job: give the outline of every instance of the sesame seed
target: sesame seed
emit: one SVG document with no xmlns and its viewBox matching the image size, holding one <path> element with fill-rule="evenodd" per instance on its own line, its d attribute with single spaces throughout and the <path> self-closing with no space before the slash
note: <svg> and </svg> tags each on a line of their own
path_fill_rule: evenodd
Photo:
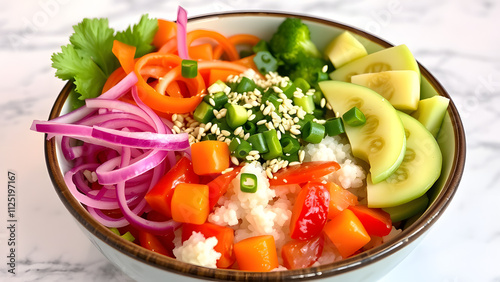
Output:
<svg viewBox="0 0 500 282">
<path fill-rule="evenodd" d="M 262 110 L 263 115 L 269 115 L 270 111 L 271 111 L 271 107 L 270 106 L 266 106 L 268 107 L 265 107 L 263 111 Z"/>
<path fill-rule="evenodd" d="M 173 114 L 172 116 L 172 120 L 174 123 L 177 119 L 178 115 L 177 114 Z"/>
<path fill-rule="evenodd" d="M 181 131 L 179 127 L 175 125 L 174 125 L 172 129 L 177 133 L 180 133 Z"/>
<path fill-rule="evenodd" d="M 215 103 L 215 102 L 213 98 L 209 98 L 209 102 L 214 108 L 216 104 Z"/>
<path fill-rule="evenodd" d="M 236 128 L 233 133 L 234 133 L 234 135 L 238 136 L 241 132 L 242 130 L 243 132 L 243 129 L 241 125 L 240 127 Z"/>
<path fill-rule="evenodd" d="M 254 156 L 259 154 L 259 151 L 255 150 L 251 150 L 248 154 Z"/>
<path fill-rule="evenodd" d="M 268 178 L 271 179 L 273 178 L 273 175 L 270 169 L 267 169 L 266 172 Z"/>
<path fill-rule="evenodd" d="M 221 172 L 221 174 L 223 174 L 233 171 L 234 169 L 235 168 L 232 167 L 228 168 Z"/>
<path fill-rule="evenodd" d="M 232 163 L 236 165 L 236 166 L 239 165 L 239 162 L 237 158 L 233 156 L 231 158 Z"/>
<path fill-rule="evenodd" d="M 209 123 L 205 124 L 204 129 L 204 131 L 206 131 L 210 130 L 211 126 L 212 128 L 212 123 L 211 122 L 207 122 Z"/>
<path fill-rule="evenodd" d="M 232 135 L 231 134 L 229 131 L 225 130 L 221 130 L 221 134 L 227 137 L 228 136 Z"/>
<path fill-rule="evenodd" d="M 305 157 L 305 152 L 304 150 L 300 150 L 299 157 L 300 162 L 303 162 Z"/>
<path fill-rule="evenodd" d="M 246 133 L 243 137 L 244 140 L 246 140 L 250 137 L 250 133 Z"/>
<path fill-rule="evenodd" d="M 328 70 L 328 65 L 324 65 L 322 69 L 322 72 L 326 73 Z"/>
<path fill-rule="evenodd" d="M 254 157 L 250 155 L 247 155 L 246 158 L 246 160 L 251 161 L 255 160 L 254 159 Z"/>
<path fill-rule="evenodd" d="M 301 133 L 302 132 L 295 127 L 291 127 L 290 129 L 290 133 L 291 133 L 295 135 L 300 135 Z"/>
<path fill-rule="evenodd" d="M 324 108 L 326 105 L 326 99 L 324 98 L 322 98 L 320 104 L 321 108 Z"/>
<path fill-rule="evenodd" d="M 217 124 L 214 124 L 211 128 L 210 130 L 212 134 L 215 134 L 217 132 L 218 126 Z"/>
<path fill-rule="evenodd" d="M 293 166 L 298 165 L 301 163 L 296 161 L 294 162 L 289 163 L 289 166 Z"/>
<path fill-rule="evenodd" d="M 255 114 L 251 114 L 248 119 L 250 121 L 254 120 L 256 116 Z"/>
<path fill-rule="evenodd" d="M 285 179 L 282 180 L 284 181 L 282 182 L 287 183 L 287 180 Z"/>
</svg>

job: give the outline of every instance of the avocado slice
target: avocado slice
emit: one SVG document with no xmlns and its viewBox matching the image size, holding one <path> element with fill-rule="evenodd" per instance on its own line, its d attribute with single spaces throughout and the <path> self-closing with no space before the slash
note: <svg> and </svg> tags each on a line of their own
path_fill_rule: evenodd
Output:
<svg viewBox="0 0 500 282">
<path fill-rule="evenodd" d="M 396 70 L 392 71 L 387 71 L 375 73 L 368 73 L 351 76 L 351 82 L 360 85 L 370 88 L 381 95 L 389 101 L 396 109 L 406 111 L 413 111 L 417 109 L 420 96 L 420 86 L 419 75 L 417 72 L 410 70 Z"/>
<path fill-rule="evenodd" d="M 352 61 L 367 55 L 367 51 L 365 47 L 348 31 L 344 31 L 330 42 L 325 49 L 324 53 L 330 60 L 335 68 L 338 68 Z"/>
<path fill-rule="evenodd" d="M 437 95 L 429 98 L 423 99 L 418 102 L 418 109 L 414 112 L 411 115 L 424 125 L 430 132 L 436 138 L 438 134 L 449 104 L 449 99 L 445 97 Z"/>
<path fill-rule="evenodd" d="M 351 77 L 358 74 L 369 73 L 373 73 L 392 70 L 411 70 L 417 72 L 420 80 L 420 72 L 418 64 L 410 51 L 406 45 L 397 45 L 399 46 L 392 47 L 375 52 L 348 63 L 330 73 L 330 78 L 333 80 L 338 80 L 347 82 L 351 82 Z"/>
<path fill-rule="evenodd" d="M 442 165 L 442 154 L 434 136 L 417 120 L 409 115 L 398 111 L 399 116 L 404 126 L 406 133 L 406 153 L 403 161 L 397 170 L 388 178 L 382 182 L 374 184 L 368 176 L 367 179 L 367 203 L 369 207 L 380 208 L 394 207 L 411 201 L 423 195 L 434 183 L 440 176 Z"/>
<path fill-rule="evenodd" d="M 371 182 L 376 183 L 383 181 L 392 174 L 399 166 L 403 160 L 405 153 L 406 143 L 404 127 L 395 109 L 389 102 L 376 92 L 368 88 L 347 82 L 327 80 L 319 83 L 320 88 L 328 102 L 332 107 L 337 116 L 341 116 L 346 112 L 355 106 L 363 113 L 366 118 L 366 124 L 359 126 L 351 126 L 344 124 L 345 130 L 351 146 L 353 155 L 367 162 L 370 166 Z"/>
</svg>

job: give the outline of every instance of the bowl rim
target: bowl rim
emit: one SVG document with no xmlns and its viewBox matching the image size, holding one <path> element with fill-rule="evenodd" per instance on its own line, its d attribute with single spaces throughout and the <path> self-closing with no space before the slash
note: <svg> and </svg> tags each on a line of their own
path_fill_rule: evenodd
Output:
<svg viewBox="0 0 500 282">
<path fill-rule="evenodd" d="M 357 255 L 334 263 L 303 269 L 272 272 L 267 273 L 205 268 L 181 262 L 145 249 L 116 235 L 93 218 L 72 195 L 66 185 L 58 162 L 55 138 L 49 140 L 45 139 L 44 147 L 46 165 L 55 190 L 66 208 L 85 229 L 106 244 L 133 259 L 163 270 L 191 277 L 222 280 L 280 280 L 324 278 L 355 270 L 383 259 L 412 243 L 427 231 L 442 214 L 455 194 L 461 179 L 464 170 L 466 149 L 464 128 L 457 109 L 448 93 L 432 74 L 418 62 L 422 75 L 427 79 L 438 94 L 450 99 L 448 111 L 453 126 L 453 133 L 455 137 L 455 153 L 451 165 L 450 177 L 446 181 L 441 192 L 430 207 L 426 210 L 425 214 L 409 227 L 403 231 L 399 238 L 403 236 L 404 240 L 393 239 L 382 245 Z M 248 16 L 252 17 L 261 16 L 283 18 L 288 17 L 297 17 L 303 20 L 347 30 L 363 37 L 385 48 L 395 46 L 376 36 L 354 27 L 329 19 L 296 13 L 269 11 L 231 11 L 227 12 L 205 14 L 190 18 L 189 21 L 195 21 L 219 18 Z M 70 91 L 73 85 L 69 81 L 60 92 L 50 112 L 49 120 L 59 116 Z"/>
</svg>

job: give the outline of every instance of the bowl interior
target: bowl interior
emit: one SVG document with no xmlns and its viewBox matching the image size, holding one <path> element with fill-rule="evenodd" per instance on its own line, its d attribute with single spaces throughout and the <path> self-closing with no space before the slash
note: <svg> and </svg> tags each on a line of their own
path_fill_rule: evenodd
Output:
<svg viewBox="0 0 500 282">
<path fill-rule="evenodd" d="M 332 264 L 298 270 L 266 273 L 254 273 L 228 270 L 210 269 L 189 265 L 154 253 L 140 247 L 117 236 L 92 218 L 79 202 L 75 200 L 64 183 L 63 174 L 70 166 L 63 158 L 60 148 L 53 139 L 46 141 L 45 147 L 47 166 L 56 191 L 66 207 L 79 223 L 92 234 L 114 248 L 139 261 L 165 270 L 184 274 L 190 276 L 202 276 L 208 278 L 239 280 L 250 279 L 297 279 L 319 275 L 329 276 L 357 269 L 364 265 L 384 258 L 404 247 L 423 234 L 434 224 L 453 196 L 459 184 L 465 162 L 465 136 L 461 121 L 456 108 L 451 100 L 438 140 L 443 156 L 443 168 L 441 176 L 429 192 L 431 199 L 431 204 L 422 217 L 391 241 L 361 254 Z M 338 23 L 323 19 L 314 18 L 302 15 L 260 12 L 244 12 L 201 16 L 189 20 L 188 29 L 211 29 L 216 30 L 225 35 L 231 35 L 239 33 L 248 33 L 256 35 L 264 39 L 269 39 L 283 19 L 288 16 L 300 17 L 310 27 L 312 40 L 316 43 L 320 50 L 324 48 L 328 42 L 345 30 L 352 32 L 364 45 L 369 53 L 392 46 L 387 42 L 357 29 Z M 424 67 L 420 66 L 422 78 L 422 97 L 430 97 L 436 95 L 450 97 L 440 84 Z M 58 96 L 51 112 L 49 120 L 69 111 L 67 98 L 72 86 L 68 83 Z"/>
</svg>

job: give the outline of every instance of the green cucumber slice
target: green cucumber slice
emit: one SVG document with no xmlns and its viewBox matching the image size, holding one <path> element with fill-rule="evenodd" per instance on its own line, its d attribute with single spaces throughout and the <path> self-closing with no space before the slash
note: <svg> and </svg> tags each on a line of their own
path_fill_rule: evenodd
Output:
<svg viewBox="0 0 500 282">
<path fill-rule="evenodd" d="M 351 146 L 353 155 L 365 161 L 370 165 L 371 181 L 375 183 L 381 182 L 391 175 L 398 168 L 402 161 L 405 154 L 406 143 L 404 127 L 394 107 L 385 99 L 377 93 L 368 88 L 347 82 L 335 81 L 330 80 L 319 82 L 319 85 L 326 99 L 338 116 L 342 116 L 346 112 L 355 106 L 361 110 L 366 118 L 366 124 L 356 127 L 345 124 L 345 130 Z"/>
<path fill-rule="evenodd" d="M 406 153 L 403 161 L 397 170 L 388 178 L 382 182 L 374 184 L 368 176 L 367 179 L 367 203 L 369 207 L 382 208 L 393 207 L 407 203 L 423 195 L 434 183 L 440 176 L 442 165 L 442 154 L 434 136 L 418 121 L 409 115 L 402 112 L 398 112 L 400 118 L 405 128 L 407 140 L 406 141 Z"/>
<path fill-rule="evenodd" d="M 324 53 L 330 60 L 335 68 L 338 68 L 350 62 L 367 55 L 367 51 L 365 47 L 348 31 L 344 31 L 330 42 L 325 49 Z"/>
<path fill-rule="evenodd" d="M 449 104 L 449 99 L 445 97 L 441 96 L 432 96 L 434 97 L 424 99 L 419 101 L 417 110 L 411 114 L 415 118 L 420 122 L 430 131 L 432 135 L 436 138 L 438 134 Z"/>
<path fill-rule="evenodd" d="M 375 52 L 346 64 L 330 73 L 330 78 L 333 80 L 338 80 L 348 82 L 350 82 L 352 76 L 365 73 L 373 73 L 394 70 L 412 70 L 418 73 L 419 79 L 420 81 L 420 72 L 418 64 L 410 51 L 406 45 L 397 45 L 399 46 L 392 47 Z"/>
<path fill-rule="evenodd" d="M 389 213 L 392 222 L 398 222 L 412 217 L 417 214 L 423 213 L 428 206 L 429 200 L 428 196 L 425 194 L 420 197 L 409 202 L 395 207 L 383 208 L 383 210 Z"/>
<path fill-rule="evenodd" d="M 388 100 L 396 109 L 406 111 L 413 111 L 417 109 L 420 98 L 420 88 L 419 73 L 409 70 L 397 70 L 395 71 L 387 71 L 376 73 L 369 73 L 356 75 L 351 77 L 351 82 L 371 89 L 378 93 Z"/>
</svg>

